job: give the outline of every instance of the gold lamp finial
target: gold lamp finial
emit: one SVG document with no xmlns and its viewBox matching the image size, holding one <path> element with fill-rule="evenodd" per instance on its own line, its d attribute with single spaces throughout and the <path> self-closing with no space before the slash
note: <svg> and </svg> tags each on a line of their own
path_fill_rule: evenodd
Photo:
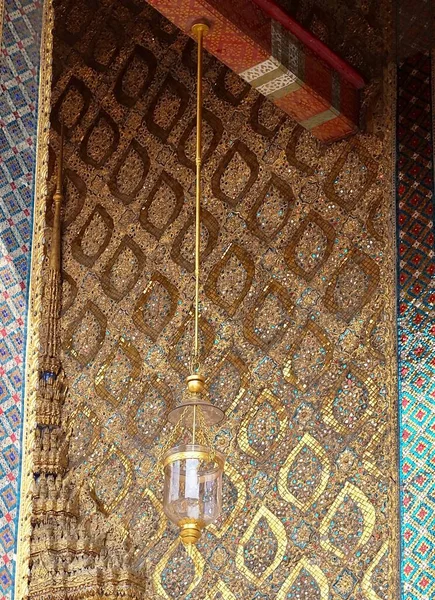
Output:
<svg viewBox="0 0 435 600">
<path fill-rule="evenodd" d="M 195 373 L 190 375 L 186 378 L 187 387 L 189 392 L 193 394 L 199 394 L 203 392 L 205 388 L 205 378 L 199 373 Z"/>
</svg>

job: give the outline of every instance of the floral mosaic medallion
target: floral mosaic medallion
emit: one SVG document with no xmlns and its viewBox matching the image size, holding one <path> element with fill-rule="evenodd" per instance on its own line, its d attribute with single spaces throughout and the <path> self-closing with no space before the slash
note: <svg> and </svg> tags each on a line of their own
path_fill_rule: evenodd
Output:
<svg viewBox="0 0 435 600">
<path fill-rule="evenodd" d="M 397 598 L 395 561 L 397 552 L 395 427 L 396 413 L 394 347 L 394 236 L 391 200 L 391 122 L 386 118 L 383 138 L 365 135 L 325 148 L 210 56 L 206 56 L 204 134 L 202 259 L 203 279 L 200 337 L 210 399 L 224 408 L 228 417 L 214 439 L 228 458 L 224 476 L 224 505 L 222 514 L 189 555 L 162 514 L 162 484 L 154 464 L 168 434 L 164 415 L 179 398 L 188 366 L 192 331 L 195 72 L 194 44 L 140 1 L 89 3 L 74 0 L 56 5 L 55 54 L 51 125 L 52 179 L 59 146 L 60 121 L 67 125 L 65 152 L 67 187 L 63 240 L 64 291 L 62 325 L 63 365 L 70 385 L 62 419 L 72 431 L 70 457 L 71 478 L 88 480 L 96 506 L 133 539 L 137 560 L 147 565 L 156 596 L 172 600 L 291 599 L 390 599 Z"/>
</svg>

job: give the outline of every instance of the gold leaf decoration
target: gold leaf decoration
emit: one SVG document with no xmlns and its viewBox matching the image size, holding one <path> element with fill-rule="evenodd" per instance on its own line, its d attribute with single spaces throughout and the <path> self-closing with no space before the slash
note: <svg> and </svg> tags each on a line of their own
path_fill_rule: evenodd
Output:
<svg viewBox="0 0 435 600">
<path fill-rule="evenodd" d="M 322 416 L 325 422 L 331 426 L 337 431 L 342 434 L 347 434 L 359 430 L 364 423 L 369 419 L 373 412 L 377 400 L 378 392 L 371 378 L 351 363 L 349 368 L 344 371 L 331 394 L 327 397 L 322 407 Z"/>
<path fill-rule="evenodd" d="M 140 296 L 136 304 L 132 318 L 135 325 L 155 342 L 156 342 L 162 331 L 169 323 L 176 312 L 179 295 L 177 288 L 164 276 L 157 271 L 152 274 L 150 281 Z"/>
<path fill-rule="evenodd" d="M 77 236 L 73 240 L 71 244 L 71 249 L 73 257 L 80 263 L 85 266 L 89 267 L 93 266 L 109 244 L 112 236 L 114 223 L 112 218 L 105 208 L 101 204 L 96 204 Z"/>
<path fill-rule="evenodd" d="M 170 174 L 163 170 L 157 179 L 147 199 L 142 206 L 139 217 L 140 222 L 143 228 L 159 240 L 168 227 L 176 220 L 180 213 L 184 202 L 184 194 L 183 189 L 178 181 Z"/>
<path fill-rule="evenodd" d="M 366 446 L 363 455 L 363 464 L 366 469 L 376 477 L 380 479 L 386 476 L 378 466 L 378 462 L 385 458 L 385 449 L 388 431 L 386 422 L 383 424 L 377 427 L 369 442 Z"/>
<path fill-rule="evenodd" d="M 128 433 L 133 436 L 138 436 L 140 442 L 143 447 L 149 447 L 160 434 L 162 428 L 166 422 L 167 414 L 173 405 L 173 398 L 171 390 L 167 383 L 156 375 L 152 373 L 142 390 L 140 397 L 134 396 L 131 404 L 128 408 L 127 415 L 127 423 Z"/>
<path fill-rule="evenodd" d="M 127 60 L 118 77 L 115 85 L 114 92 L 115 98 L 122 104 L 130 108 L 134 106 L 148 88 L 152 81 L 157 67 L 157 62 L 154 54 L 147 49 L 140 45 L 136 45 L 133 51 Z"/>
<path fill-rule="evenodd" d="M 368 317 L 364 329 L 364 337 L 365 345 L 376 359 L 383 361 L 385 358 L 385 342 L 387 331 L 386 313 L 384 307 L 380 307 L 376 312 Z"/>
<path fill-rule="evenodd" d="M 146 148 L 140 144 L 137 140 L 133 139 L 121 155 L 108 181 L 108 187 L 113 196 L 119 199 L 124 205 L 129 205 L 136 199 L 137 195 L 143 187 L 150 168 L 150 160 Z"/>
<path fill-rule="evenodd" d="M 223 128 L 222 121 L 204 106 L 202 115 L 203 119 L 203 129 L 202 164 L 205 165 L 210 159 L 217 147 L 223 135 Z M 195 163 L 196 128 L 196 118 L 193 118 L 188 125 L 181 137 L 177 147 L 177 155 L 180 163 L 186 166 L 191 170 L 195 170 L 196 162 Z"/>
<path fill-rule="evenodd" d="M 230 349 L 217 364 L 206 382 L 211 398 L 218 398 L 220 407 L 229 414 L 235 409 L 249 388 L 250 382 L 249 371 L 247 366 L 240 356 Z"/>
<path fill-rule="evenodd" d="M 73 458 L 69 463 L 70 468 L 73 468 L 82 461 L 84 456 L 90 456 L 95 448 L 99 440 L 101 431 L 101 425 L 97 416 L 86 403 L 80 403 L 72 415 L 68 423 L 67 430 L 71 435 L 69 443 L 69 450 L 72 454 Z"/>
<path fill-rule="evenodd" d="M 100 397 L 110 402 L 113 406 L 117 406 L 124 400 L 127 395 L 132 382 L 138 378 L 141 370 L 142 362 L 141 356 L 133 344 L 121 336 L 114 348 L 98 371 L 94 382 L 95 386 L 95 390 Z"/>
<path fill-rule="evenodd" d="M 131 519 L 128 524 L 128 529 L 138 531 L 146 541 L 147 546 L 151 546 L 159 540 L 163 534 L 166 528 L 167 520 L 163 512 L 162 505 L 151 489 L 147 488 L 140 494 L 140 499 L 135 504 L 130 515 Z"/>
<path fill-rule="evenodd" d="M 246 196 L 256 181 L 259 171 L 259 167 L 256 155 L 252 152 L 244 142 L 237 140 L 229 149 L 222 159 L 210 182 L 214 196 L 226 203 L 230 206 L 234 207 L 238 204 L 240 200 Z M 243 173 L 243 177 L 234 178 L 233 169 L 236 169 Z M 234 181 L 239 179 L 240 183 L 236 191 L 234 188 Z"/>
<path fill-rule="evenodd" d="M 383 229 L 382 212 L 383 202 L 383 198 L 381 193 L 373 202 L 370 208 L 366 223 L 367 229 L 369 233 L 373 236 L 373 238 L 380 242 L 385 242 L 385 232 Z"/>
<path fill-rule="evenodd" d="M 194 235 L 195 217 L 192 213 L 176 237 L 173 244 L 170 255 L 173 260 L 189 272 L 194 272 L 193 250 L 194 246 Z M 203 208 L 201 210 L 201 238 L 200 261 L 202 263 L 206 261 L 212 250 L 218 238 L 219 230 L 219 226 L 218 222 L 211 212 Z"/>
<path fill-rule="evenodd" d="M 357 205 L 361 203 L 364 197 L 376 179 L 378 167 L 376 163 L 363 146 L 356 140 L 352 140 L 347 144 L 330 171 L 324 185 L 325 192 L 329 200 L 337 204 L 350 211 Z"/>
<path fill-rule="evenodd" d="M 62 302 L 61 317 L 63 317 L 68 310 L 72 307 L 76 298 L 78 290 L 78 286 L 77 283 L 71 275 L 65 271 L 62 271 Z"/>
<path fill-rule="evenodd" d="M 370 257 L 366 254 L 355 248 L 354 248 L 345 260 L 338 268 L 328 284 L 324 298 L 325 306 L 330 310 L 348 322 L 363 308 L 378 289 L 380 277 L 380 272 L 378 264 Z"/>
<path fill-rule="evenodd" d="M 284 287 L 276 281 L 271 281 L 265 287 L 256 299 L 254 304 L 255 308 L 246 317 L 244 321 L 243 330 L 246 339 L 268 352 L 273 345 L 278 344 L 285 334 L 288 324 L 289 319 L 293 309 L 293 303 L 290 295 Z"/>
<path fill-rule="evenodd" d="M 286 156 L 289 164 L 299 171 L 304 173 L 307 175 L 312 175 L 314 172 L 314 168 L 309 164 L 305 162 L 300 158 L 296 154 L 296 150 L 299 142 L 301 138 L 307 132 L 301 125 L 297 124 L 289 137 L 286 149 Z"/>
<path fill-rule="evenodd" d="M 385 559 L 389 552 L 389 545 L 388 541 L 384 542 L 379 551 L 374 558 L 372 562 L 366 571 L 363 577 L 361 584 L 361 590 L 365 599 L 368 600 L 382 600 L 382 597 L 378 595 L 373 586 L 372 578 L 376 569 L 383 560 Z"/>
<path fill-rule="evenodd" d="M 157 137 L 163 142 L 167 141 L 173 129 L 183 116 L 187 108 L 189 101 L 189 92 L 185 85 L 170 74 L 168 74 L 150 105 L 145 118 L 146 124 L 150 132 Z"/>
<path fill-rule="evenodd" d="M 182 592 L 184 597 L 191 593 L 196 587 L 202 578 L 204 567 L 204 559 L 196 546 L 192 544 L 189 554 L 178 536 L 172 543 L 167 551 L 159 561 L 155 569 L 153 576 L 153 581 L 156 592 L 164 598 L 168 600 L 173 600 L 164 587 L 162 575 L 165 571 L 172 572 L 171 563 L 175 557 L 177 551 L 180 552 L 182 560 L 187 562 L 191 567 L 190 580 L 181 582 L 182 588 Z"/>
<path fill-rule="evenodd" d="M 309 507 L 317 501 L 326 489 L 329 479 L 330 463 L 327 454 L 319 442 L 306 432 L 297 445 L 290 453 L 280 470 L 278 478 L 278 489 L 281 497 L 298 508 L 303 512 L 307 511 Z M 288 483 L 291 469 L 295 465 L 303 470 L 298 477 L 298 472 L 292 474 L 292 480 L 297 480 L 294 486 L 295 492 L 291 493 Z M 320 469 L 320 471 L 314 475 L 308 470 L 308 463 L 316 462 Z M 304 487 L 309 488 L 310 495 L 305 494 L 303 498 L 297 498 L 297 489 L 300 494 L 300 488 L 304 491 Z M 309 479 L 311 483 L 315 476 L 315 480 L 312 485 L 308 485 L 305 480 Z"/>
<path fill-rule="evenodd" d="M 236 597 L 222 580 L 219 580 L 211 589 L 207 594 L 205 600 L 237 600 Z"/>
<path fill-rule="evenodd" d="M 357 487 L 347 481 L 329 509 L 320 526 L 320 545 L 325 549 L 342 559 L 347 554 L 365 545 L 369 540 L 371 536 L 375 525 L 376 517 L 376 512 L 374 506 L 363 492 Z M 352 548 L 347 540 L 346 547 L 337 547 L 330 539 L 330 528 L 332 532 L 337 525 L 335 521 L 336 516 L 339 511 L 349 514 L 349 507 L 344 504 L 348 502 L 354 505 L 360 512 L 362 516 L 363 525 L 361 534 Z M 349 521 L 340 521 L 345 529 L 349 529 Z"/>
<path fill-rule="evenodd" d="M 257 459 L 270 457 L 276 447 L 283 438 L 286 432 L 288 418 L 285 409 L 278 398 L 269 390 L 265 389 L 260 393 L 242 421 L 237 437 L 238 445 L 243 452 Z"/>
<path fill-rule="evenodd" d="M 283 584 L 277 596 L 277 600 L 286 600 L 290 591 L 297 581 L 299 577 L 306 575 L 314 581 L 320 593 L 320 600 L 329 600 L 330 596 L 329 585 L 327 578 L 321 569 L 316 565 L 312 563 L 305 557 L 303 557 L 294 568 Z"/>
<path fill-rule="evenodd" d="M 250 85 L 241 78 L 232 70 L 223 64 L 219 71 L 216 82 L 216 95 L 223 100 L 233 106 L 238 106 L 250 91 Z"/>
<path fill-rule="evenodd" d="M 271 177 L 259 194 L 249 213 L 247 221 L 248 225 L 253 233 L 263 240 L 267 242 L 274 240 L 280 231 L 284 228 L 288 221 L 295 201 L 292 189 L 288 183 L 273 173 Z"/>
<path fill-rule="evenodd" d="M 230 316 L 234 315 L 240 305 L 251 287 L 253 281 L 255 270 L 254 262 L 248 252 L 241 246 L 233 242 L 228 248 L 219 262 L 215 264 L 211 270 L 205 285 L 205 292 L 211 300 L 226 311 Z"/>
<path fill-rule="evenodd" d="M 278 131 L 285 119 L 279 110 L 262 95 L 260 94 L 252 107 L 250 114 L 249 123 L 254 132 L 269 139 L 272 139 Z M 268 123 L 264 123 L 264 119 L 270 122 Z"/>
<path fill-rule="evenodd" d="M 305 390 L 317 381 L 328 368 L 331 364 L 333 356 L 333 346 L 324 329 L 311 319 L 308 319 L 297 337 L 296 341 L 290 351 L 290 357 L 284 364 L 283 372 L 285 379 L 301 390 Z"/>
<path fill-rule="evenodd" d="M 189 316 L 180 327 L 174 336 L 171 342 L 171 347 L 168 355 L 170 363 L 174 369 L 184 376 L 188 376 L 191 357 L 191 342 L 193 333 L 193 319 Z M 215 329 L 202 315 L 199 320 L 199 331 L 200 343 L 202 350 L 202 354 L 203 360 L 210 353 L 215 339 Z"/>
<path fill-rule="evenodd" d="M 371 574 L 367 572 L 384 542 L 396 538 L 394 462 L 388 448 L 394 438 L 395 374 L 387 357 L 393 356 L 393 222 L 391 218 L 391 129 L 386 122 L 383 140 L 368 133 L 326 147 L 248 84 L 206 52 L 204 85 L 201 256 L 204 271 L 200 334 L 201 360 L 207 380 L 207 398 L 225 409 L 227 420 L 219 432 L 212 431 L 216 446 L 226 454 L 222 515 L 203 535 L 197 549 L 206 564 L 192 591 L 188 591 L 196 577 L 194 564 L 181 544 L 162 571 L 159 599 L 226 600 L 301 598 L 311 600 L 346 595 L 392 600 L 396 587 L 391 584 L 397 549 L 394 541 Z M 54 78 L 43 93 L 52 97 L 51 131 L 41 120 L 41 134 L 51 145 L 47 194 L 45 157 L 36 173 L 41 184 L 35 209 L 39 230 L 53 188 L 61 122 L 66 125 L 63 251 L 65 325 L 61 329 L 68 394 L 60 426 L 69 438 L 68 416 L 83 402 L 72 429 L 69 452 L 70 468 L 80 474 L 101 463 L 95 495 L 98 508 L 105 513 L 125 482 L 126 472 L 108 447 L 113 443 L 132 463 L 136 480 L 109 516 L 94 514 L 100 531 L 120 521 L 128 532 L 133 556 L 115 548 L 110 533 L 102 548 L 102 578 L 83 562 L 70 574 L 57 559 L 53 578 L 45 573 L 36 553 L 30 581 L 30 595 L 48 596 L 56 580 L 81 594 L 90 581 L 116 595 L 148 597 L 147 582 L 178 534 L 161 513 L 160 480 L 154 462 L 171 431 L 163 425 L 189 371 L 193 329 L 192 317 L 195 163 L 195 80 L 197 44 L 142 0 L 122 0 L 99 7 L 95 0 L 61 0 L 55 4 Z M 286 529 L 289 544 L 278 567 L 258 586 L 236 566 L 237 545 L 263 501 Z M 345 553 L 344 560 L 320 544 L 320 525 L 346 480 L 357 486 L 375 507 L 377 518 L 370 540 L 360 548 L 363 512 L 350 496 L 343 500 L 322 539 Z M 244 547 L 244 565 L 260 579 L 276 558 L 278 543 L 263 515 Z M 40 523 L 51 558 L 60 548 L 40 510 L 33 534 Z M 133 362 L 119 345 L 120 334 L 139 351 Z M 329 38 L 328 22 L 314 9 L 315 27 Z M 125 235 L 136 243 L 143 255 L 139 261 L 127 243 L 118 249 Z M 42 261 L 39 233 L 31 285 Z M 70 548 L 74 547 L 74 535 L 59 528 Z M 109 566 L 125 555 L 125 567 L 115 571 Z M 82 495 L 78 509 L 88 514 L 89 500 Z M 109 364 L 94 389 L 95 376 L 107 360 Z M 126 587 L 146 564 L 136 588 Z M 322 578 L 316 567 L 322 570 L 330 585 L 320 585 Z M 382 581 L 389 565 L 388 590 Z"/>
<path fill-rule="evenodd" d="M 286 550 L 287 542 L 286 532 L 284 526 L 281 522 L 266 506 L 262 505 L 254 516 L 238 544 L 236 558 L 236 565 L 239 571 L 250 581 L 258 587 L 269 577 L 282 561 Z M 246 566 L 246 558 L 245 549 L 254 534 L 256 528 L 263 520 L 268 529 L 265 533 L 262 526 L 262 537 L 272 536 L 276 542 L 276 550 L 273 559 L 260 575 Z"/>
<path fill-rule="evenodd" d="M 209 525 L 208 530 L 211 532 L 219 539 L 223 537 L 231 527 L 245 505 L 247 494 L 246 489 L 246 485 L 243 479 L 227 459 L 225 463 L 223 481 L 223 490 L 224 496 L 227 500 L 223 509 L 223 513 L 218 523 Z M 236 493 L 236 498 L 233 497 Z"/>
<path fill-rule="evenodd" d="M 332 252 L 335 239 L 335 230 L 333 226 L 316 211 L 311 210 L 299 226 L 293 235 L 285 251 L 285 255 L 288 265 L 293 272 L 307 281 L 311 281 L 324 265 L 328 259 Z"/>
<path fill-rule="evenodd" d="M 92 92 L 84 83 L 74 75 L 72 75 L 53 108 L 51 119 L 55 130 L 60 134 L 61 130 L 61 123 L 64 123 L 67 135 L 81 123 L 89 108 L 92 97 Z"/>
<path fill-rule="evenodd" d="M 101 462 L 93 472 L 90 478 L 90 484 L 95 493 L 96 499 L 106 513 L 111 513 L 118 505 L 127 494 L 133 481 L 134 471 L 130 461 L 122 451 L 116 446 L 113 443 L 108 449 Z"/>
<path fill-rule="evenodd" d="M 95 358 L 103 343 L 106 334 L 107 318 L 97 305 L 90 300 L 88 300 L 75 319 L 70 324 L 66 330 L 63 344 L 63 348 L 73 356 L 83 367 Z"/>
<path fill-rule="evenodd" d="M 120 301 L 124 297 L 131 291 L 137 282 L 142 272 L 145 262 L 145 255 L 136 242 L 128 236 L 124 236 L 114 253 L 107 263 L 100 277 L 101 285 L 106 295 L 116 301 Z"/>
<path fill-rule="evenodd" d="M 92 125 L 88 129 L 81 143 L 79 150 L 81 159 L 87 164 L 97 169 L 101 169 L 116 150 L 118 146 L 120 138 L 119 127 L 112 117 L 105 111 L 105 110 L 101 109 Z"/>
<path fill-rule="evenodd" d="M 85 60 L 89 66 L 98 72 L 105 72 L 111 65 L 120 51 L 125 39 L 125 32 L 122 23 L 117 19 L 111 15 L 96 31 L 85 53 Z"/>
<path fill-rule="evenodd" d="M 87 194 L 87 187 L 85 183 L 78 173 L 71 169 L 66 168 L 64 169 L 65 191 L 65 197 L 66 201 L 64 217 L 62 221 L 62 230 L 67 229 L 75 220 L 80 213 L 85 203 Z M 51 201 L 47 202 L 46 222 L 49 226 L 53 227 L 54 205 L 54 199 L 51 197 Z"/>
</svg>

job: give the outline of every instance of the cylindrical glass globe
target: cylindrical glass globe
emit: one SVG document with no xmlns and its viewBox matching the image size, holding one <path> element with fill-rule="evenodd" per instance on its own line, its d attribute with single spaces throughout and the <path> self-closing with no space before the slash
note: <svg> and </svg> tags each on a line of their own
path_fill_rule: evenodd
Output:
<svg viewBox="0 0 435 600">
<path fill-rule="evenodd" d="M 169 450 L 163 458 L 164 472 L 164 495 L 163 506 L 166 516 L 175 524 L 181 528 L 180 536 L 185 543 L 196 543 L 205 527 L 216 520 L 221 513 L 222 503 L 222 478 L 225 460 L 225 456 L 217 451 L 212 451 L 208 446 L 188 444 L 190 445 L 180 445 Z"/>
</svg>

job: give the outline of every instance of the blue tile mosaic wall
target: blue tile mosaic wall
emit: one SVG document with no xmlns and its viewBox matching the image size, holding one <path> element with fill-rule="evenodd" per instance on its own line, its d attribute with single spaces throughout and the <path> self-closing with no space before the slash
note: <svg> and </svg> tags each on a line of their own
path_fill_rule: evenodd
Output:
<svg viewBox="0 0 435 600">
<path fill-rule="evenodd" d="M 0 600 L 10 600 L 13 596 L 18 519 L 22 431 L 27 309 L 31 252 L 32 210 L 35 171 L 40 45 L 43 7 L 41 2 L 30 0 L 17 1 L 5 0 L 0 59 L 0 377 Z"/>
</svg>

